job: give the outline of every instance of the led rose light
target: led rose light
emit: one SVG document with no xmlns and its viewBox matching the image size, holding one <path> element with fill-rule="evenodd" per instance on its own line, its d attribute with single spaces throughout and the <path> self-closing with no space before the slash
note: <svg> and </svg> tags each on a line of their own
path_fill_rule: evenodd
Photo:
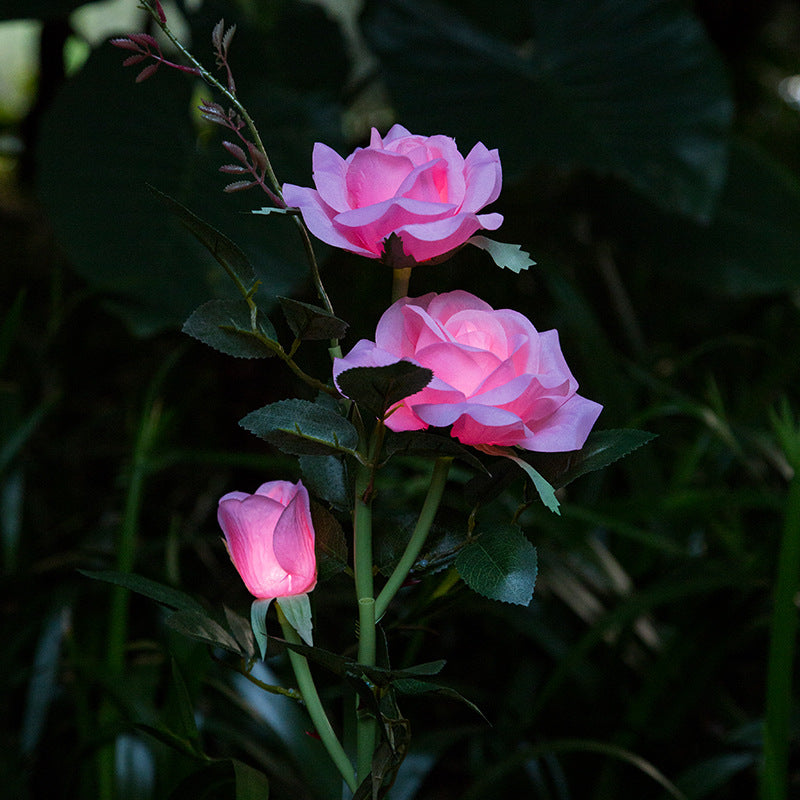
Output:
<svg viewBox="0 0 800 800">
<path fill-rule="evenodd" d="M 349 367 L 384 366 L 404 359 L 432 370 L 435 375 L 426 388 L 404 399 L 391 410 L 385 425 L 395 431 L 452 426 L 451 435 L 468 445 L 516 446 L 531 451 L 558 452 L 581 448 L 603 407 L 577 394 L 578 385 L 565 362 L 556 330 L 539 333 L 527 318 L 512 309 L 495 310 L 484 301 L 467 292 L 459 291 L 398 300 L 385 312 L 378 323 L 375 342 L 361 339 L 345 357 L 335 360 L 333 371 L 335 381 Z"/>
<path fill-rule="evenodd" d="M 218 509 L 218 521 L 224 533 L 231 560 L 251 594 L 259 600 L 286 597 L 307 593 L 316 586 L 317 574 L 314 546 L 315 536 L 310 513 L 309 494 L 301 482 L 274 481 L 263 484 L 252 494 L 234 491 L 220 498 Z"/>
<path fill-rule="evenodd" d="M 504 218 L 498 213 L 478 214 L 480 210 L 497 199 L 501 189 L 502 175 L 498 152 L 477 143 L 465 158 L 460 154 L 453 139 L 442 135 L 428 137 L 413 135 L 400 125 L 394 125 L 384 138 L 373 128 L 369 147 L 357 149 L 345 159 L 323 143 L 316 143 L 313 153 L 313 175 L 316 189 L 287 184 L 283 186 L 284 201 L 290 206 L 298 207 L 309 230 L 325 243 L 371 258 L 391 261 L 391 255 L 384 255 L 384 243 L 393 232 L 400 238 L 404 253 L 418 263 L 438 258 L 461 246 L 480 229 L 497 230 Z"/>
</svg>

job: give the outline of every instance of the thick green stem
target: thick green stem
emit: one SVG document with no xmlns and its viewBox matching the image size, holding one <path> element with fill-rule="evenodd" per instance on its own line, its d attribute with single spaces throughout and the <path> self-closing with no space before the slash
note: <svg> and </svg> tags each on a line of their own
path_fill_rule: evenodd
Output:
<svg viewBox="0 0 800 800">
<path fill-rule="evenodd" d="M 353 793 L 357 787 L 355 772 L 331 724 L 323 707 L 310 671 L 306 658 L 293 650 L 288 650 L 289 657 L 305 706 L 321 740 L 344 780 Z M 278 605 L 276 604 L 277 613 L 285 639 L 294 644 L 301 644 L 300 638 L 289 623 Z"/>
<path fill-rule="evenodd" d="M 375 605 L 375 620 L 381 619 L 391 601 L 403 583 L 416 560 L 427 537 L 439 506 L 444 491 L 452 457 L 441 457 L 436 460 L 431 478 L 428 492 L 412 535 L 400 560 L 377 598 Z"/>
<path fill-rule="evenodd" d="M 373 580 L 372 525 L 371 494 L 372 488 L 372 471 L 368 465 L 359 464 L 356 475 L 355 487 L 354 530 L 354 563 L 359 622 L 358 662 L 367 666 L 374 666 L 376 658 L 376 625 Z M 357 774 L 359 782 L 363 781 L 370 772 L 375 744 L 376 722 L 369 711 L 358 714 L 356 731 L 357 751 Z"/>
<path fill-rule="evenodd" d="M 398 268 L 393 270 L 393 279 L 391 300 L 394 302 L 403 297 L 407 297 L 412 267 Z"/>
</svg>

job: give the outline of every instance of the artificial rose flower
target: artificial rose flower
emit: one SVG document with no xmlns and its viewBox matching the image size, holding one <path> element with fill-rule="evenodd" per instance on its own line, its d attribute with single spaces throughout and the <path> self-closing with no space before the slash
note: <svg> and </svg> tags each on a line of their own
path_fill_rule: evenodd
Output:
<svg viewBox="0 0 800 800">
<path fill-rule="evenodd" d="M 496 310 L 472 294 L 461 290 L 398 300 L 382 316 L 377 326 L 375 342 L 361 339 L 345 357 L 334 360 L 334 380 L 347 369 L 362 366 L 385 366 L 403 359 L 433 370 L 433 378 L 426 388 L 396 404 L 385 422 L 394 432 L 452 425 L 451 434 L 465 444 L 511 446 L 539 452 L 559 452 L 580 449 L 603 407 L 577 394 L 578 385 L 564 360 L 556 330 L 539 333 L 524 315 L 509 309 Z"/>
<path fill-rule="evenodd" d="M 225 495 L 219 500 L 218 521 L 224 533 L 231 559 L 249 591 L 258 599 L 279 598 L 307 593 L 316 586 L 317 572 L 314 547 L 315 535 L 311 518 L 308 492 L 301 482 L 275 481 L 262 484 L 253 495 L 235 491 Z"/>
<path fill-rule="evenodd" d="M 345 159 L 323 143 L 315 144 L 313 154 L 313 175 L 316 189 L 286 184 L 282 190 L 287 206 L 298 207 L 309 230 L 325 243 L 371 258 L 383 258 L 384 242 L 393 232 L 400 237 L 405 255 L 420 263 L 439 257 L 461 246 L 479 229 L 496 230 L 504 219 L 499 213 L 477 214 L 480 210 L 498 197 L 503 179 L 497 150 L 489 150 L 481 143 L 476 144 L 465 159 L 459 152 L 453 139 L 442 135 L 427 137 L 411 134 L 400 125 L 394 125 L 383 139 L 373 127 L 369 147 L 357 149 Z M 392 263 L 391 266 L 410 266 L 405 263 Z"/>
</svg>

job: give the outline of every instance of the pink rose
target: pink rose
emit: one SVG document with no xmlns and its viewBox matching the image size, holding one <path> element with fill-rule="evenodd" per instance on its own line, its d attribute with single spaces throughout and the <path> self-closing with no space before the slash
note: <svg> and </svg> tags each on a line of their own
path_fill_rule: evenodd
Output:
<svg viewBox="0 0 800 800">
<path fill-rule="evenodd" d="M 397 404 L 386 420 L 387 428 L 397 431 L 452 426 L 452 435 L 465 444 L 515 446 L 529 450 L 547 452 L 571 451 L 582 447 L 603 406 L 577 395 L 578 386 L 562 355 L 556 330 L 539 333 L 525 316 L 510 309 L 495 310 L 474 295 L 461 290 L 398 300 L 385 312 L 378 323 L 375 342 L 360 340 L 345 358 L 335 359 L 333 371 L 335 382 L 343 371 L 358 366 L 385 366 L 403 359 L 432 370 L 435 375 L 427 387 Z"/>
<path fill-rule="evenodd" d="M 261 600 L 302 594 L 311 591 L 316 584 L 317 574 L 314 546 L 315 536 L 311 518 L 308 492 L 301 482 L 274 481 L 262 484 L 253 495 L 235 491 L 223 496 L 219 501 L 218 520 L 225 536 L 229 553 L 233 563 L 251 594 Z"/>
<path fill-rule="evenodd" d="M 490 151 L 481 143 L 476 144 L 465 159 L 459 152 L 453 139 L 442 135 L 428 137 L 413 135 L 400 125 L 394 125 L 384 139 L 373 127 L 369 147 L 357 149 L 344 160 L 328 146 L 317 142 L 313 152 L 313 175 L 316 189 L 286 184 L 282 189 L 287 206 L 299 207 L 308 229 L 325 243 L 371 258 L 382 258 L 384 241 L 394 232 L 401 238 L 404 252 L 418 263 L 439 257 L 461 246 L 479 229 L 496 230 L 504 219 L 499 213 L 477 214 L 480 210 L 498 197 L 503 179 L 497 150 Z"/>
</svg>

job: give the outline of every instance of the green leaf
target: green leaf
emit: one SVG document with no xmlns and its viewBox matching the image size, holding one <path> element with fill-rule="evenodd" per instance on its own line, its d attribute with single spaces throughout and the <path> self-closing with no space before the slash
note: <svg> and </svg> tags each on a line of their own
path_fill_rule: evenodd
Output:
<svg viewBox="0 0 800 800">
<path fill-rule="evenodd" d="M 198 308 L 183 325 L 183 332 L 225 354 L 241 358 L 261 358 L 274 356 L 276 351 L 263 342 L 252 330 L 250 310 L 244 300 L 230 300 L 216 299 L 208 302 Z M 278 349 L 277 335 L 268 319 L 259 312 L 257 316 L 257 329 L 263 337 L 275 343 Z"/>
<path fill-rule="evenodd" d="M 420 0 L 388 0 L 376 5 L 365 26 L 370 44 L 380 59 L 398 116 L 411 131 L 446 131 L 462 144 L 479 141 L 501 152 L 505 177 L 519 176 L 539 164 L 584 168 L 618 175 L 659 205 L 701 219 L 708 219 L 725 178 L 728 134 L 733 108 L 724 68 L 701 24 L 682 3 L 659 0 L 539 0 L 530 4 L 531 17 L 522 16 L 516 25 L 517 39 L 509 42 L 481 30 L 445 6 Z"/>
<path fill-rule="evenodd" d="M 186 776 L 169 795 L 169 800 L 185 800 L 189 797 L 193 800 L 218 800 L 222 797 L 230 797 L 233 787 L 235 800 L 269 800 L 269 784 L 265 775 L 258 770 L 236 759 L 232 759 L 216 760 L 206 764 L 200 769 Z"/>
<path fill-rule="evenodd" d="M 229 759 L 234 771 L 236 791 L 235 800 L 268 800 L 269 794 L 269 783 L 267 777 L 260 771 L 236 759 Z"/>
<path fill-rule="evenodd" d="M 312 616 L 309 598 L 307 593 L 302 594 L 276 598 L 276 602 L 291 626 L 306 644 L 313 647 L 313 627 Z"/>
<path fill-rule="evenodd" d="M 218 230 L 195 214 L 182 204 L 167 194 L 151 186 L 150 190 L 168 206 L 186 229 L 198 240 L 222 267 L 244 295 L 250 291 L 255 280 L 255 274 L 248 258 L 238 246 Z"/>
<path fill-rule="evenodd" d="M 486 468 L 471 450 L 457 442 L 452 437 L 429 431 L 417 431 L 395 432 L 387 430 L 382 453 L 386 459 L 394 455 L 409 455 L 429 457 L 451 457 L 461 460 L 481 472 L 486 473 Z"/>
<path fill-rule="evenodd" d="M 297 339 L 312 340 L 337 339 L 343 337 L 348 327 L 347 323 L 319 307 L 284 297 L 277 297 L 290 328 Z"/>
<path fill-rule="evenodd" d="M 247 657 L 248 653 L 237 641 L 235 637 L 217 620 L 205 611 L 183 610 L 178 610 L 166 617 L 166 623 L 173 629 L 187 637 L 212 646 L 220 647 L 230 652 Z"/>
<path fill-rule="evenodd" d="M 386 411 L 402 400 L 424 389 L 433 378 L 432 370 L 418 366 L 408 361 L 402 360 L 393 364 L 379 367 L 357 367 L 346 370 L 338 375 L 337 382 L 341 392 L 356 403 L 359 407 L 368 411 L 378 418 L 384 418 Z"/>
<path fill-rule="evenodd" d="M 560 514 L 559 503 L 555 495 L 555 491 L 552 485 L 529 463 L 518 455 L 520 451 L 509 447 L 493 446 L 480 446 L 480 450 L 490 455 L 502 456 L 517 464 L 528 476 L 531 480 L 545 506 L 554 513 Z"/>
<path fill-rule="evenodd" d="M 262 660 L 266 658 L 268 639 L 266 623 L 266 616 L 271 603 L 273 599 L 255 599 L 251 606 L 251 624 L 252 630 L 260 651 Z"/>
<path fill-rule="evenodd" d="M 530 603 L 534 590 L 538 569 L 537 551 L 517 526 L 508 525 L 483 532 L 460 552 L 455 563 L 456 568 L 464 581 L 470 588 L 490 599 L 526 606 Z"/>
<path fill-rule="evenodd" d="M 256 646 L 252 629 L 250 622 L 243 617 L 226 606 L 223 606 L 224 615 L 229 629 L 247 659 L 253 658 L 256 653 Z"/>
<path fill-rule="evenodd" d="M 169 608 L 184 611 L 205 614 L 205 610 L 199 602 L 189 595 L 181 591 L 135 574 L 110 571 L 77 570 L 82 574 L 90 578 L 118 585 L 131 590 L 156 601 Z"/>
<path fill-rule="evenodd" d="M 620 459 L 654 439 L 655 435 L 646 431 L 634 429 L 612 429 L 591 432 L 581 450 L 562 453 L 520 453 L 521 457 L 531 468 L 535 467 L 555 489 L 561 488 L 582 475 L 601 469 Z"/>
<path fill-rule="evenodd" d="M 348 512 L 352 504 L 352 494 L 345 462 L 341 457 L 333 455 L 311 456 L 299 456 L 299 464 L 304 484 L 311 494 L 322 500 L 326 501 L 339 511 Z"/>
<path fill-rule="evenodd" d="M 171 718 L 176 719 L 178 726 L 176 732 L 181 738 L 192 742 L 197 750 L 201 749 L 199 732 L 196 725 L 194 707 L 185 682 L 176 661 L 173 657 L 171 661 L 172 681 L 170 696 L 174 713 Z"/>
<path fill-rule="evenodd" d="M 357 457 L 358 434 L 353 425 L 337 413 L 305 400 L 291 399 L 267 405 L 245 416 L 240 422 L 241 426 L 287 453 L 294 455 L 320 455 L 342 452 Z"/>
<path fill-rule="evenodd" d="M 529 253 L 522 250 L 521 246 L 495 241 L 479 235 L 469 238 L 467 242 L 487 252 L 498 267 L 511 269 L 516 274 L 536 264 L 530 257 Z"/>
<path fill-rule="evenodd" d="M 319 580 L 323 581 L 344 570 L 347 565 L 348 553 L 346 537 L 340 523 L 330 512 L 318 503 L 312 501 L 311 506 L 312 521 L 315 533 L 315 551 Z"/>
</svg>

